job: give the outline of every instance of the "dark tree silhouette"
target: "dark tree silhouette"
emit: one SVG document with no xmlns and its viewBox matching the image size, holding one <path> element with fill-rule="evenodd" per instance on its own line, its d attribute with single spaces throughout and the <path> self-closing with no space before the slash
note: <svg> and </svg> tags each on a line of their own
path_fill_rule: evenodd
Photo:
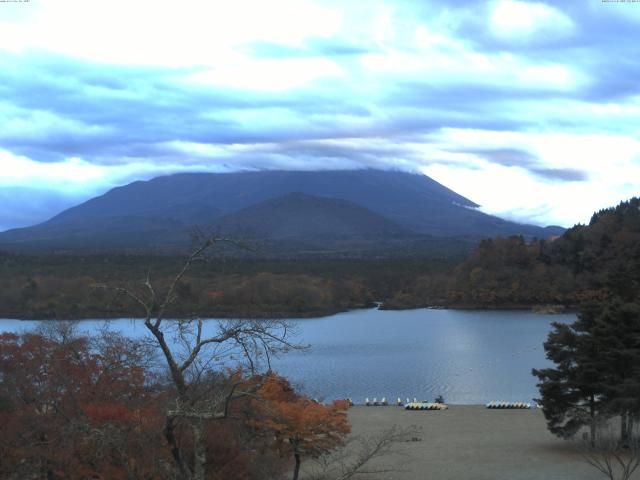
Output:
<svg viewBox="0 0 640 480">
<path fill-rule="evenodd" d="M 621 425 L 620 439 L 623 444 L 628 443 L 634 422 L 640 412 L 640 306 L 614 298 L 607 301 L 589 305 L 582 310 L 577 321 L 570 325 L 556 323 L 544 346 L 548 358 L 556 364 L 555 368 L 533 369 L 533 374 L 539 378 L 540 401 L 551 432 L 565 438 L 571 437 L 585 425 L 590 425 L 591 443 L 595 445 L 598 420 L 619 416 Z"/>
</svg>

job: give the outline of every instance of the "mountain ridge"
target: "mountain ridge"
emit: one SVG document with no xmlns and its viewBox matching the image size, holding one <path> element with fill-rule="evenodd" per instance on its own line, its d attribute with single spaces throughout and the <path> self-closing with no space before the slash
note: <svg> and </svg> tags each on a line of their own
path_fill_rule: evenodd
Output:
<svg viewBox="0 0 640 480">
<path fill-rule="evenodd" d="M 479 211 L 477 204 L 424 175 L 400 171 L 364 170 L 291 171 L 266 171 L 223 173 L 183 173 L 159 177 L 146 181 L 138 181 L 119 187 L 62 212 L 41 224 L 0 233 L 0 247 L 19 248 L 93 248 L 104 249 L 185 248 L 189 237 L 188 233 L 193 225 L 218 225 L 222 219 L 229 219 L 243 210 L 277 198 L 295 193 L 323 199 L 325 211 L 333 209 L 335 218 L 339 217 L 340 206 L 330 206 L 330 200 L 341 201 L 345 212 L 351 211 L 351 219 L 338 222 L 344 230 L 349 223 L 358 224 L 361 215 L 370 219 L 376 216 L 378 224 L 389 222 L 405 233 L 433 237 L 467 237 L 476 239 L 501 235 L 519 235 L 544 238 L 561 233 L 565 229 L 514 223 Z M 319 231 L 307 228 L 301 237 L 324 236 L 317 221 Z M 297 211 L 298 224 L 305 224 L 305 212 Z M 312 202 L 306 202 L 307 214 L 311 216 Z M 355 236 L 368 236 L 373 232 L 354 232 Z M 263 215 L 269 216 L 268 208 L 263 205 Z M 289 211 L 297 210 L 289 200 Z"/>
<path fill-rule="evenodd" d="M 392 235 L 406 236 L 412 233 L 380 215 L 353 202 L 340 199 L 316 196 L 298 192 L 293 192 L 254 204 L 222 217 L 215 225 L 223 235 L 276 239 L 291 237 L 328 237 Z"/>
</svg>

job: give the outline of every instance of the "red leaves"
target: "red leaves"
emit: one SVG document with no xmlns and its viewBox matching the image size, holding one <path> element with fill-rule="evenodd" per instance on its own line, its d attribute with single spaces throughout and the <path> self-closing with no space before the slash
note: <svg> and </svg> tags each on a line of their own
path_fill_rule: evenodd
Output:
<svg viewBox="0 0 640 480">
<path fill-rule="evenodd" d="M 342 444 L 345 436 L 351 431 L 345 412 L 348 407 L 348 401 L 336 401 L 331 405 L 327 406 L 295 393 L 287 380 L 280 377 L 270 376 L 258 393 L 262 400 L 255 402 L 256 407 L 263 415 L 255 424 L 272 431 L 276 439 L 275 445 L 281 454 L 290 453 L 296 453 L 316 457 L 332 450 Z"/>
<path fill-rule="evenodd" d="M 339 399 L 341 400 L 335 400 L 332 405 L 339 410 L 344 411 L 348 410 L 350 406 L 350 404 L 349 400 L 343 399 Z"/>
<path fill-rule="evenodd" d="M 106 403 L 102 402 L 85 405 L 83 408 L 83 412 L 95 423 L 114 422 L 123 422 L 123 423 L 135 421 L 137 418 L 136 412 L 128 408 L 124 404 L 110 403 Z"/>
<path fill-rule="evenodd" d="M 55 339 L 37 335 L 0 334 L 0 478 L 60 478 L 71 479 L 104 478 L 115 479 L 142 478 L 149 480 L 168 478 L 173 459 L 163 432 L 167 410 L 174 407 L 170 387 L 166 383 L 154 382 L 144 356 L 130 340 L 116 337 Z M 344 411 L 348 405 L 344 401 L 325 406 L 297 394 L 286 379 L 274 376 L 247 378 L 242 370 L 231 370 L 199 379 L 202 392 L 207 392 L 207 382 L 219 382 L 222 389 L 237 385 L 237 392 L 247 392 L 230 405 L 233 420 L 207 422 L 206 428 L 207 470 L 212 478 L 239 480 L 276 477 L 282 472 L 284 460 L 277 457 L 292 454 L 318 456 L 341 444 L 349 429 Z M 189 464 L 194 451 L 189 420 L 179 420 L 174 433 Z"/>
<path fill-rule="evenodd" d="M 148 478 L 162 478 L 153 474 L 155 467 L 153 458 L 140 455 L 142 451 L 163 450 L 160 428 L 155 420 L 161 418 L 151 385 L 147 385 L 143 367 L 135 365 L 135 353 L 127 342 L 120 343 L 117 351 L 93 350 L 87 338 L 76 338 L 65 341 L 57 341 L 37 335 L 0 335 L 0 477 L 8 477 L 20 471 L 20 478 L 42 477 L 59 478 L 89 478 L 109 473 L 107 478 L 125 478 L 132 473 L 129 466 L 134 465 L 138 473 L 146 472 Z"/>
</svg>

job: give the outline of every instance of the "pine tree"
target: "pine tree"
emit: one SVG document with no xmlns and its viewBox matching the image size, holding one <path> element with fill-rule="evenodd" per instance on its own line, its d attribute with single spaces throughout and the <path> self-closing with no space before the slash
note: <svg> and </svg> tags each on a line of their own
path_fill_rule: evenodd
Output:
<svg viewBox="0 0 640 480">
<path fill-rule="evenodd" d="M 628 444 L 634 421 L 640 412 L 640 305 L 623 301 L 618 298 L 602 304 L 600 308 L 587 311 L 582 314 L 579 321 L 587 323 L 591 325 L 592 338 L 597 342 L 600 365 L 599 373 L 604 400 L 610 413 L 614 415 L 619 415 L 621 419 L 621 428 L 620 439 L 623 444 Z"/>
<path fill-rule="evenodd" d="M 593 445 L 598 420 L 618 416 L 621 420 L 620 440 L 624 444 L 628 443 L 634 422 L 640 413 L 640 305 L 624 301 L 618 298 L 613 298 L 607 301 L 586 306 L 579 315 L 578 320 L 570 325 L 554 323 L 554 328 L 544 345 L 548 358 L 556 364 L 555 368 L 533 370 L 533 374 L 539 378 L 540 400 L 550 431 L 561 437 L 570 438 L 584 426 L 589 425 Z"/>
<path fill-rule="evenodd" d="M 575 324 L 569 325 L 554 322 L 553 329 L 544 345 L 548 359 L 556 363 L 556 368 L 534 369 L 532 373 L 540 379 L 538 386 L 542 397 L 538 401 L 542 406 L 549 430 L 556 435 L 563 438 L 571 438 L 584 426 L 590 426 L 591 442 L 595 441 L 597 421 L 604 408 L 595 347 L 590 340 L 577 330 Z"/>
</svg>

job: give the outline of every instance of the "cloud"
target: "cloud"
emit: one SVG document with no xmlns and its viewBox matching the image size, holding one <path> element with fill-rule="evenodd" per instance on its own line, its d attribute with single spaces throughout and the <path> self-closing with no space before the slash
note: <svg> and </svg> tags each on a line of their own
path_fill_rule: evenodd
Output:
<svg viewBox="0 0 640 480">
<path fill-rule="evenodd" d="M 501 149 L 477 150 L 471 149 L 466 152 L 476 154 L 494 163 L 506 166 L 512 166 L 529 167 L 537 164 L 537 160 L 535 156 L 529 152 L 515 148 L 505 148 Z"/>
<path fill-rule="evenodd" d="M 285 45 L 299 45 L 309 36 L 329 38 L 341 24 L 340 12 L 315 3 L 302 0 L 275 0 L 268 2 L 241 0 L 223 4 L 201 0 L 161 3 L 148 0 L 139 0 L 134 3 L 118 0 L 92 5 L 80 0 L 39 1 L 37 7 L 26 6 L 30 13 L 18 20 L 14 17 L 5 22 L 0 17 L 0 48 L 20 53 L 42 48 L 60 55 L 113 64 L 179 66 L 220 64 L 238 56 L 234 48 L 253 42 L 268 41 Z"/>
<path fill-rule="evenodd" d="M 490 26 L 492 33 L 501 39 L 518 42 L 548 42 L 550 37 L 568 36 L 573 32 L 574 26 L 572 20 L 559 10 L 545 3 L 520 1 L 516 0 L 498 0 L 493 6 L 489 19 Z"/>
<path fill-rule="evenodd" d="M 584 181 L 589 178 L 587 173 L 576 169 L 568 168 L 531 168 L 530 171 L 535 174 L 547 179 L 555 181 Z"/>
<path fill-rule="evenodd" d="M 163 4 L 117 0 L 98 5 L 69 0 L 33 2 L 21 10 L 8 5 L 0 19 L 0 146 L 1 188 L 32 188 L 43 190 L 42 205 L 54 194 L 82 199 L 117 184 L 176 171 L 222 171 L 256 169 L 393 168 L 426 172 L 495 213 L 569 224 L 583 218 L 584 210 L 600 208 L 636 191 L 629 172 L 637 172 L 640 131 L 640 60 L 635 53 L 640 8 L 571 0 L 559 3 L 510 0 L 441 2 L 408 0 L 359 2 L 278 0 L 268 3 L 245 0 L 223 4 L 193 0 Z M 513 182 L 514 190 L 494 187 L 504 177 Z M 515 201 L 508 195 L 527 192 L 527 200 Z M 576 196 L 561 201 L 560 191 L 574 192 Z M 590 197 L 581 194 L 583 188 L 595 193 Z M 51 212 L 43 206 L 43 217 Z"/>
<path fill-rule="evenodd" d="M 515 148 L 503 148 L 486 150 L 470 149 L 462 152 L 474 154 L 494 164 L 510 167 L 518 167 L 523 169 L 534 175 L 538 176 L 546 180 L 566 182 L 577 181 L 585 181 L 589 178 L 587 172 L 572 168 L 555 168 L 546 166 L 531 152 Z"/>
<path fill-rule="evenodd" d="M 480 204 L 486 212 L 517 220 L 545 224 L 551 223 L 570 226 L 578 222 L 587 222 L 593 212 L 604 207 L 617 204 L 620 200 L 638 195 L 638 183 L 633 179 L 640 178 L 640 141 L 620 135 L 569 134 L 449 129 L 433 135 L 432 140 L 442 145 L 451 145 L 461 160 L 454 164 L 450 159 L 425 166 L 423 172 Z"/>
<path fill-rule="evenodd" d="M 44 163 L 36 162 L 25 157 L 15 156 L 6 151 L 0 151 L 0 163 L 4 172 L 0 180 L 0 187 L 10 187 L 14 185 L 27 184 L 33 185 L 40 183 L 44 184 L 51 183 L 58 184 L 63 183 L 62 187 L 68 187 L 74 184 L 83 185 L 101 179 L 102 168 L 77 158 L 72 158 L 60 162 Z"/>
<path fill-rule="evenodd" d="M 325 38 L 312 37 L 306 40 L 302 45 L 292 46 L 269 42 L 254 42 L 244 48 L 244 51 L 248 53 L 253 57 L 268 59 L 281 58 L 304 58 L 357 56 L 374 52 L 376 48 L 370 45 L 360 45 L 356 43 L 337 41 Z"/>
</svg>

